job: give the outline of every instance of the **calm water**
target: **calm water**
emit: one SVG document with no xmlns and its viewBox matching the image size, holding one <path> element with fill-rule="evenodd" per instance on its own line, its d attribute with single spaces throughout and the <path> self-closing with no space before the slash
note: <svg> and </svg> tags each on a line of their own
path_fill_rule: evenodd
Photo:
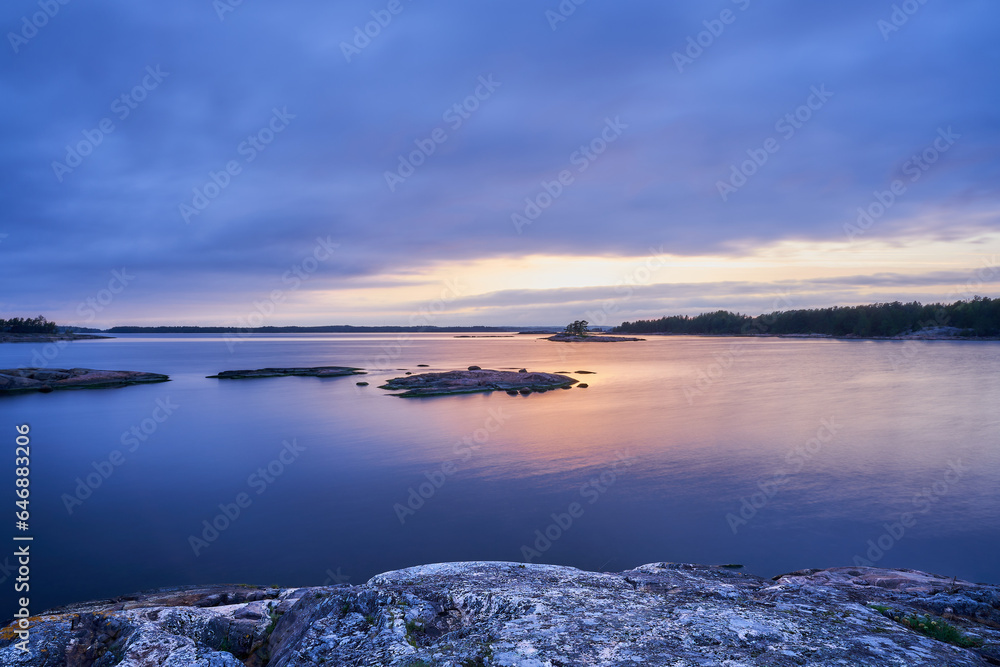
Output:
<svg viewBox="0 0 1000 667">
<path fill-rule="evenodd" d="M 883 566 L 917 568 L 980 581 L 1000 582 L 1000 344 L 672 337 L 631 344 L 560 345 L 530 337 L 471 339 L 439 335 L 254 336 L 229 347 L 221 336 L 135 336 L 67 344 L 49 366 L 144 370 L 170 374 L 171 383 L 106 390 L 27 395 L 0 400 L 0 421 L 12 452 L 15 423 L 30 423 L 32 431 L 32 609 L 168 585 L 219 582 L 315 585 L 334 580 L 361 583 L 375 573 L 422 563 L 478 559 L 543 561 L 611 572 L 660 560 L 744 564 L 749 572 L 770 575 L 801 568 L 852 564 L 857 556 Z M 591 387 L 514 398 L 502 393 L 404 400 L 388 396 L 377 384 L 419 364 L 441 371 L 475 364 L 488 368 L 597 372 L 577 376 Z M 272 366 L 349 365 L 371 367 L 388 362 L 389 369 L 361 378 L 279 378 L 237 382 L 204 379 L 220 370 Z M 0 367 L 26 366 L 43 346 L 2 345 Z M 245 505 L 236 520 L 215 517 L 241 495 Z M 94 489 L 77 487 L 99 468 L 111 473 Z M 224 530 L 202 534 L 214 519 Z M 194 548 L 189 537 L 214 538 Z M 3 616 L 13 613 L 5 592 Z"/>
</svg>

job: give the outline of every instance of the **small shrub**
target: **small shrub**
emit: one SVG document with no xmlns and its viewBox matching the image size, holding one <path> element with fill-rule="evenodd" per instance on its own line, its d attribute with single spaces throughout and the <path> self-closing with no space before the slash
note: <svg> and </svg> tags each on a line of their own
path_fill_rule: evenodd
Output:
<svg viewBox="0 0 1000 667">
<path fill-rule="evenodd" d="M 270 622 L 268 626 L 265 630 L 265 636 L 269 637 L 272 634 L 281 615 L 272 609 L 269 613 Z"/>
<path fill-rule="evenodd" d="M 959 629 L 943 620 L 927 615 L 910 615 L 906 616 L 894 613 L 891 609 L 885 606 L 872 604 L 870 607 L 903 626 L 931 638 L 963 648 L 979 647 L 984 643 L 981 639 L 965 635 Z"/>
</svg>

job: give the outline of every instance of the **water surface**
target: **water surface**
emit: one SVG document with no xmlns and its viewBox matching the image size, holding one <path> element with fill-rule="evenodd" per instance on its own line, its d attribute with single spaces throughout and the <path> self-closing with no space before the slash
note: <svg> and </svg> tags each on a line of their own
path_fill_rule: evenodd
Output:
<svg viewBox="0 0 1000 667">
<path fill-rule="evenodd" d="M 171 383 L 8 397 L 0 401 L 0 422 L 13 449 L 14 424 L 29 422 L 32 430 L 32 609 L 161 586 L 216 582 L 310 585 L 333 581 L 360 583 L 376 573 L 422 563 L 479 559 L 545 562 L 613 572 L 656 560 L 738 564 L 765 576 L 802 568 L 853 564 L 858 557 L 882 566 L 922 569 L 979 581 L 1000 582 L 1000 414 L 1000 345 L 994 343 L 858 341 L 668 337 L 627 344 L 558 344 L 527 336 L 476 339 L 437 334 L 254 336 L 228 343 L 222 336 L 122 336 L 112 340 L 75 342 L 58 349 L 32 345 L 0 345 L 0 368 L 29 365 L 35 353 L 57 353 L 49 366 L 139 370 L 170 374 Z M 416 399 L 392 398 L 376 386 L 403 371 L 449 370 L 470 366 L 597 373 L 575 376 L 590 387 L 513 398 L 503 393 Z M 364 378 L 284 378 L 224 382 L 204 377 L 226 369 L 319 365 L 383 366 Z M 242 494 L 250 501 L 234 520 L 216 518 Z M 110 473 L 97 488 L 76 489 L 99 469 Z M 224 527 L 210 542 L 203 521 Z"/>
</svg>

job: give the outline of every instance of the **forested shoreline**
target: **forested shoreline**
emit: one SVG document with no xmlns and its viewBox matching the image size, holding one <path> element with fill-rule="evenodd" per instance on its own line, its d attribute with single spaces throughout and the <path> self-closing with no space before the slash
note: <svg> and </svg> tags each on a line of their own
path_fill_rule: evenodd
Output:
<svg viewBox="0 0 1000 667">
<path fill-rule="evenodd" d="M 35 318 L 20 318 L 0 319 L 0 333 L 14 333 L 18 334 L 39 333 L 53 334 L 57 332 L 57 327 L 56 323 L 48 320 L 43 316 L 39 316 Z"/>
<path fill-rule="evenodd" d="M 977 296 L 972 299 L 946 304 L 927 304 L 894 302 L 855 306 L 780 311 L 753 316 L 722 310 L 691 316 L 682 315 L 668 316 L 653 320 L 628 321 L 613 329 L 612 333 L 643 334 L 713 334 L 718 335 L 787 334 L 819 334 L 835 336 L 878 337 L 897 336 L 940 327 L 955 327 L 957 335 L 971 337 L 991 337 L 1000 335 L 1000 299 Z"/>
</svg>

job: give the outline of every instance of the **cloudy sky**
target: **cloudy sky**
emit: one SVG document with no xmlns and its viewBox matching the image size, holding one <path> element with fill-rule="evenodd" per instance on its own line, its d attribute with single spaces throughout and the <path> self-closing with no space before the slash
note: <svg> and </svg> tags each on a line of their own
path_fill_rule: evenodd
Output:
<svg viewBox="0 0 1000 667">
<path fill-rule="evenodd" d="M 582 317 L 600 323 L 722 308 L 750 312 L 891 300 L 949 300 L 1000 291 L 1000 41 L 996 37 L 1000 8 L 993 0 L 821 2 L 744 0 L 603 2 L 599 0 L 374 0 L 341 2 L 234 0 L 7 0 L 0 13 L 5 39 L 0 52 L 0 212 L 0 316 L 42 314 L 65 324 L 235 324 L 257 311 L 265 324 L 407 324 L 426 312 L 434 324 L 560 324 Z"/>
</svg>

